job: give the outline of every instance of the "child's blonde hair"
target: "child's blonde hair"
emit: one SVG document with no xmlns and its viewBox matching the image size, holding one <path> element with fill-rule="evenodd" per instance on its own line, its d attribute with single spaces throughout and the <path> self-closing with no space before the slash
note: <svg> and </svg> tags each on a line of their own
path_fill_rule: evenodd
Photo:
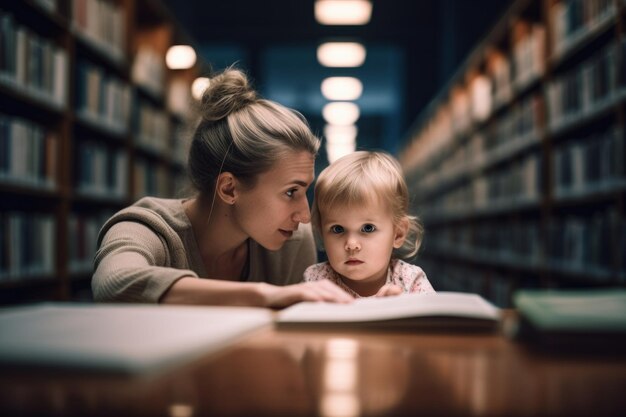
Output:
<svg viewBox="0 0 626 417">
<path fill-rule="evenodd" d="M 417 217 L 408 214 L 409 200 L 408 189 L 400 166 L 397 160 L 388 154 L 381 152 L 358 151 L 343 157 L 333 163 L 321 172 L 316 182 L 314 190 L 314 200 L 312 206 L 312 221 L 318 242 L 321 242 L 321 213 L 333 207 L 354 207 L 377 201 L 387 204 L 392 211 L 394 226 L 406 219 L 409 225 L 407 236 L 402 247 L 394 250 L 394 256 L 405 259 L 410 258 L 417 254 L 423 237 L 423 226 Z"/>
</svg>

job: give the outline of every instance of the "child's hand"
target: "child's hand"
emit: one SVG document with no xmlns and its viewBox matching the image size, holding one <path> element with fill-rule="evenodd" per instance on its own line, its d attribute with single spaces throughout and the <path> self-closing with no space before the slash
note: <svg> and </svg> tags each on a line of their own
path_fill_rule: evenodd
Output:
<svg viewBox="0 0 626 417">
<path fill-rule="evenodd" d="M 380 290 L 376 293 L 375 297 L 382 297 L 399 295 L 403 293 L 403 291 L 401 287 L 397 285 L 391 284 L 387 284 L 380 288 Z"/>
</svg>

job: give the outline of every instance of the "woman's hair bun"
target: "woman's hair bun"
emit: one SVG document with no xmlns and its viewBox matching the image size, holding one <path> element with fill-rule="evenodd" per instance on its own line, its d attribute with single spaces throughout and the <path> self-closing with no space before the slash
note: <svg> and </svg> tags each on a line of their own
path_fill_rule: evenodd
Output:
<svg viewBox="0 0 626 417">
<path fill-rule="evenodd" d="M 202 99 L 202 116 L 205 121 L 217 121 L 226 117 L 231 113 L 257 101 L 257 95 L 254 89 L 251 87 L 246 75 L 239 69 L 229 68 L 211 78 L 209 85 L 203 94 Z"/>
</svg>

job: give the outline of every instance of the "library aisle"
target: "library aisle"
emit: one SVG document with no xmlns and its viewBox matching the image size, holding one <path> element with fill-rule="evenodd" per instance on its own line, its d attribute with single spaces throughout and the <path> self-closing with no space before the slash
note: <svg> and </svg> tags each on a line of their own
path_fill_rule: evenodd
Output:
<svg viewBox="0 0 626 417">
<path fill-rule="evenodd" d="M 401 156 L 414 198 L 414 210 L 425 222 L 427 234 L 420 262 L 438 290 L 469 291 L 479 293 L 503 307 L 511 307 L 512 293 L 521 288 L 554 288 L 623 287 L 626 282 L 625 150 L 624 146 L 626 82 L 625 1 L 599 0 L 520 0 L 515 2 L 484 40 L 476 47 L 454 77 L 416 120 Z"/>
</svg>

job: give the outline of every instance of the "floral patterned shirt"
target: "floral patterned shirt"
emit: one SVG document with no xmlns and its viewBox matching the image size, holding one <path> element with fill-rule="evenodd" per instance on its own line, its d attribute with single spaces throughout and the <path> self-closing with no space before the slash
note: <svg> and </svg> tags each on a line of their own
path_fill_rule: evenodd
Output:
<svg viewBox="0 0 626 417">
<path fill-rule="evenodd" d="M 421 268 L 398 259 L 392 259 L 388 271 L 386 284 L 393 284 L 401 287 L 404 293 L 434 293 L 435 291 Z M 333 270 L 328 262 L 313 265 L 307 268 L 304 273 L 304 281 L 307 282 L 319 281 L 324 279 L 328 279 L 356 298 L 361 298 L 361 296 L 346 285 L 339 274 Z"/>
</svg>

